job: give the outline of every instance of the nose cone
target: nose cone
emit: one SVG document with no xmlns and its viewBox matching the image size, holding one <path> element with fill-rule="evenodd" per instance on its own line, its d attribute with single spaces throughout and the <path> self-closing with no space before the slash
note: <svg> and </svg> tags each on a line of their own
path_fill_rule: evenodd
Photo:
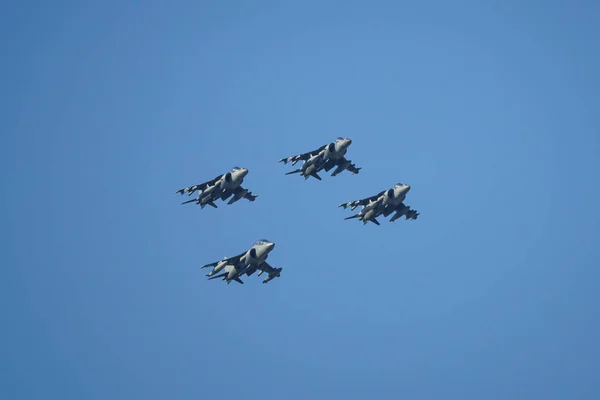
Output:
<svg viewBox="0 0 600 400">
<path fill-rule="evenodd" d="M 343 144 L 344 148 L 345 148 L 349 147 L 352 143 L 352 140 L 348 138 L 344 140 Z"/>
<path fill-rule="evenodd" d="M 276 245 L 272 242 L 270 242 L 266 244 L 267 251 L 269 252 L 273 250 L 275 246 Z"/>
<path fill-rule="evenodd" d="M 405 185 L 405 189 L 404 187 L 405 193 L 408 193 L 410 191 L 411 187 L 410 185 Z"/>
<path fill-rule="evenodd" d="M 239 172 L 239 173 L 241 177 L 245 177 L 248 173 L 248 169 L 244 168 L 242 168 Z"/>
</svg>

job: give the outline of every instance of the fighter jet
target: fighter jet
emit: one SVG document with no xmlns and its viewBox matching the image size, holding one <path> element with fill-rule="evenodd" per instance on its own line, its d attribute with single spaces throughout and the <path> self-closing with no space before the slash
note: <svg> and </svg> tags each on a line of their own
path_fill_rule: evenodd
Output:
<svg viewBox="0 0 600 400">
<path fill-rule="evenodd" d="M 209 181 L 181 189 L 175 192 L 182 194 L 186 193 L 190 196 L 197 191 L 199 192 L 197 197 L 191 200 L 181 203 L 186 204 L 194 202 L 203 208 L 207 205 L 217 208 L 215 201 L 219 199 L 224 200 L 234 195 L 227 204 L 231 204 L 245 197 L 248 201 L 254 201 L 258 196 L 253 194 L 247 189 L 243 188 L 241 184 L 248 173 L 248 169 L 244 168 L 234 167 L 231 171 L 216 177 Z"/>
<path fill-rule="evenodd" d="M 232 280 L 241 284 L 245 283 L 240 279 L 244 274 L 250 276 L 259 269 L 258 277 L 266 272 L 268 275 L 263 281 L 264 284 L 280 276 L 282 268 L 272 268 L 266 261 L 269 254 L 275 246 L 274 243 L 265 239 L 260 239 L 254 243 L 251 249 L 232 257 L 225 257 L 223 260 L 204 265 L 201 268 L 213 267 L 213 269 L 207 276 L 209 280 L 214 279 L 221 278 L 229 284 Z M 221 274 L 217 275 L 221 270 L 225 271 Z"/>
<path fill-rule="evenodd" d="M 358 218 L 365 224 L 370 221 L 378 225 L 380 224 L 375 218 L 381 215 L 388 217 L 391 213 L 396 212 L 389 221 L 392 222 L 404 215 L 406 220 L 411 219 L 417 220 L 419 213 L 403 203 L 411 187 L 402 183 L 398 183 L 392 188 L 383 191 L 373 196 L 363 199 L 340 204 L 339 206 L 345 209 L 350 206 L 352 210 L 361 205 L 362 209 L 358 214 L 345 218 L 345 220 L 354 218 Z"/>
<path fill-rule="evenodd" d="M 357 167 L 349 160 L 344 157 L 352 141 L 351 139 L 347 138 L 338 137 L 335 141 L 322 146 L 315 150 L 305 153 L 280 159 L 278 162 L 282 162 L 286 164 L 290 161 L 294 165 L 299 161 L 306 163 L 313 159 L 313 164 L 319 165 L 312 167 L 313 173 L 304 174 L 302 168 L 286 174 L 287 175 L 300 172 L 306 179 L 311 175 L 320 180 L 316 173 L 323 169 L 328 173 L 334 166 L 338 166 L 331 175 L 335 176 L 346 169 L 354 174 L 358 174 L 361 168 Z M 303 167 L 307 170 L 311 167 Z"/>
</svg>

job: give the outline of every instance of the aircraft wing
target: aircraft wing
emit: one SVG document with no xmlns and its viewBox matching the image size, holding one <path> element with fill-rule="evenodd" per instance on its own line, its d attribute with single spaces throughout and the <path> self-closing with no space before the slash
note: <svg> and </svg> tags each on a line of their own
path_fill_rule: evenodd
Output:
<svg viewBox="0 0 600 400">
<path fill-rule="evenodd" d="M 233 191 L 229 190 L 225 189 L 227 190 L 223 190 L 223 192 L 221 194 L 220 199 L 224 201 L 233 195 L 234 193 Z"/>
<path fill-rule="evenodd" d="M 361 168 L 362 167 L 355 167 L 357 166 L 351 162 L 353 161 L 346 159 L 344 156 L 332 164 L 338 167 L 331 176 L 334 176 L 340 173 L 344 170 L 347 170 L 354 174 L 358 174 Z M 326 170 L 328 171 L 327 167 Z"/>
<path fill-rule="evenodd" d="M 350 206 L 352 210 L 353 209 L 359 206 L 365 206 L 371 202 L 376 200 L 385 193 L 385 189 L 384 191 L 382 191 L 376 195 L 363 199 L 352 201 L 345 203 L 340 204 L 338 207 L 342 207 L 345 209 Z"/>
<path fill-rule="evenodd" d="M 255 267 L 253 266 L 248 268 L 245 272 L 247 276 L 251 276 L 253 274 L 258 270 L 259 270 L 268 274 L 269 274 L 276 270 L 265 261 L 263 261 L 259 266 Z"/>
<path fill-rule="evenodd" d="M 259 265 L 257 269 L 269 274 L 276 270 L 265 261 Z"/>
<path fill-rule="evenodd" d="M 215 184 L 222 176 L 221 174 L 213 179 L 202 183 L 181 189 L 180 189 L 175 192 L 181 194 L 188 193 L 188 195 L 190 195 L 196 191 L 200 190 L 204 190 L 209 187 Z"/>
<path fill-rule="evenodd" d="M 259 195 L 254 194 L 248 190 L 244 196 L 243 197 L 248 200 L 250 201 L 254 201 L 258 196 Z M 239 185 L 237 189 L 236 187 L 236 194 L 239 192 L 245 191 L 247 190 L 240 186 Z"/>
<path fill-rule="evenodd" d="M 222 260 L 207 264 L 202 266 L 201 269 L 211 267 L 215 267 L 215 266 L 223 261 L 227 261 L 228 265 L 231 264 L 235 265 L 239 262 L 240 258 L 247 252 L 243 252 L 243 253 L 237 255 L 229 258 L 226 257 Z"/>
<path fill-rule="evenodd" d="M 350 163 L 346 169 L 352 173 L 354 174 L 358 174 L 361 168 L 362 167 L 356 167 L 356 165 L 351 162 Z"/>
<path fill-rule="evenodd" d="M 259 195 L 253 194 L 249 191 L 244 197 L 246 199 L 250 201 L 254 201 L 258 196 Z"/>
<path fill-rule="evenodd" d="M 388 217 L 391 214 L 397 211 L 407 208 L 407 211 L 410 210 L 410 207 L 405 206 L 404 202 L 401 202 L 399 205 L 395 206 L 387 205 L 384 210 L 383 213 L 384 217 Z"/>
<path fill-rule="evenodd" d="M 327 172 L 329 172 L 334 166 L 338 165 L 338 162 L 331 159 L 328 159 L 323 166 L 323 169 Z"/>
<path fill-rule="evenodd" d="M 313 156 L 317 154 L 326 148 L 327 145 L 323 145 L 317 149 L 310 152 L 305 153 L 292 156 L 280 159 L 278 162 L 282 162 L 285 164 L 289 163 L 287 162 L 292 162 L 292 166 L 296 163 L 301 160 L 306 161 Z"/>
</svg>

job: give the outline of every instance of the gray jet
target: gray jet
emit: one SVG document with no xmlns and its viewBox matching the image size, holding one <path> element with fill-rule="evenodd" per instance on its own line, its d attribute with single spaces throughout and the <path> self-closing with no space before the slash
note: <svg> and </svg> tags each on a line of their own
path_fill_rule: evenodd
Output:
<svg viewBox="0 0 600 400">
<path fill-rule="evenodd" d="M 231 204 L 245 197 L 248 201 L 254 201 L 258 195 L 254 195 L 249 191 L 241 186 L 241 184 L 248 173 L 248 169 L 244 168 L 234 167 L 231 171 L 216 177 L 209 181 L 181 189 L 175 192 L 182 194 L 186 193 L 190 196 L 197 191 L 199 192 L 197 197 L 191 200 L 181 203 L 185 204 L 194 202 L 203 208 L 207 205 L 217 208 L 215 201 L 219 199 L 224 200 L 234 195 L 227 204 Z"/>
<path fill-rule="evenodd" d="M 334 142 L 324 145 L 313 151 L 301 154 L 280 159 L 278 162 L 282 162 L 286 164 L 290 161 L 294 166 L 299 160 L 304 162 L 303 167 L 294 171 L 290 172 L 285 175 L 299 173 L 306 178 L 312 176 L 320 180 L 322 179 L 316 173 L 324 169 L 328 173 L 333 167 L 337 167 L 331 175 L 335 176 L 346 169 L 354 174 L 358 174 L 361 168 L 357 168 L 351 161 L 345 158 L 348 147 L 352 144 L 352 139 L 339 137 Z M 312 163 L 308 166 L 304 165 L 312 160 Z"/>
<path fill-rule="evenodd" d="M 376 218 L 381 215 L 388 217 L 391 213 L 396 212 L 389 221 L 392 222 L 404 215 L 406 220 L 411 219 L 416 220 L 419 214 L 416 210 L 410 208 L 403 203 L 411 187 L 402 183 L 398 183 L 392 188 L 383 191 L 373 196 L 363 199 L 340 204 L 339 206 L 345 209 L 350 206 L 352 210 L 361 205 L 362 209 L 358 214 L 345 218 L 345 220 L 357 218 L 365 224 L 370 221 L 378 225 L 380 225 Z"/>
<path fill-rule="evenodd" d="M 222 278 L 228 284 L 232 281 L 236 281 L 241 284 L 245 283 L 240 279 L 244 274 L 250 276 L 259 269 L 258 277 L 266 272 L 268 275 L 263 281 L 264 284 L 280 276 L 282 268 L 272 268 L 266 261 L 269 254 L 275 246 L 274 243 L 265 239 L 260 239 L 254 243 L 251 249 L 232 257 L 225 257 L 223 260 L 204 265 L 200 268 L 214 267 L 212 271 L 206 275 L 210 279 Z M 221 270 L 225 271 L 221 274 L 217 275 Z"/>
</svg>

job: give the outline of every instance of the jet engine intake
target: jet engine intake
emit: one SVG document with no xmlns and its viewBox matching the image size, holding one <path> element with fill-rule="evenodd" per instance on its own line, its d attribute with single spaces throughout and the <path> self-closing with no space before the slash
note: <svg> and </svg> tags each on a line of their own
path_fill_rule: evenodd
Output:
<svg viewBox="0 0 600 400">
<path fill-rule="evenodd" d="M 335 144 L 333 143 L 331 143 L 326 147 L 325 158 L 329 158 L 333 152 L 334 154 L 336 150 Z"/>
</svg>

